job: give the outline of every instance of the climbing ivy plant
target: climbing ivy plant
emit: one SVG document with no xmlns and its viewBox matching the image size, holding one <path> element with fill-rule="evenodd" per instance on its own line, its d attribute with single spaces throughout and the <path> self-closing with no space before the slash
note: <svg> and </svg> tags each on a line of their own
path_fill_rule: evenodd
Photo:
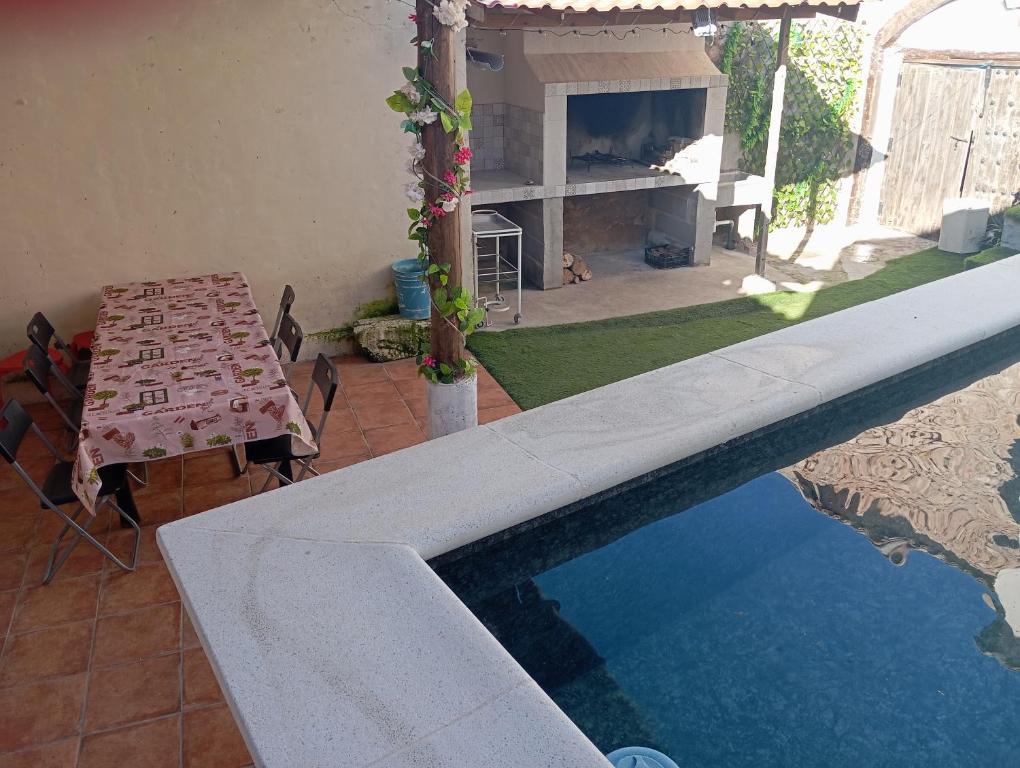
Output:
<svg viewBox="0 0 1020 768">
<path fill-rule="evenodd" d="M 788 69 L 777 170 L 773 227 L 829 222 L 835 217 L 839 180 L 849 171 L 852 162 L 853 134 L 848 123 L 856 106 L 861 81 L 862 31 L 855 25 L 833 19 L 818 18 L 808 21 L 795 21 L 791 28 Z M 726 118 L 727 132 L 739 136 L 744 171 L 763 173 L 770 116 L 772 83 L 777 49 L 778 23 L 769 22 L 736 23 L 729 28 L 722 47 L 720 69 L 730 76 Z"/>
</svg>

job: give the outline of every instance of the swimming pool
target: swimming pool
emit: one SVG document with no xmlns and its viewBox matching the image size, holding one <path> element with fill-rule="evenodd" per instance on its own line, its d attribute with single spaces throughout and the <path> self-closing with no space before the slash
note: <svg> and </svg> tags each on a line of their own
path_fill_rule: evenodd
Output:
<svg viewBox="0 0 1020 768">
<path fill-rule="evenodd" d="M 988 361 L 996 345 L 987 345 L 980 355 L 943 361 L 898 382 L 870 390 L 770 432 L 687 463 L 662 477 L 539 521 L 510 535 L 464 549 L 433 563 L 438 573 L 534 679 L 603 752 L 634 744 L 658 748 L 682 766 L 1015 765 L 1020 759 L 1020 622 L 1004 608 L 1020 568 L 1020 357 Z"/>
</svg>

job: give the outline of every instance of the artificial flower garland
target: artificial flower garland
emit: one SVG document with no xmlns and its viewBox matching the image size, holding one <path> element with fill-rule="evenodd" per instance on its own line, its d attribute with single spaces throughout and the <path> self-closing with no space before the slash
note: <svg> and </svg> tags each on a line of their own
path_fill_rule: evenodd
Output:
<svg viewBox="0 0 1020 768">
<path fill-rule="evenodd" d="M 406 186 L 406 195 L 417 207 L 407 208 L 407 214 L 411 221 L 407 237 L 418 244 L 418 257 L 424 269 L 423 281 L 435 279 L 439 285 L 431 293 L 431 302 L 441 316 L 465 338 L 484 320 L 485 310 L 476 306 L 469 291 L 461 285 L 449 285 L 450 264 L 441 262 L 430 253 L 427 242 L 429 230 L 438 220 L 453 212 L 471 192 L 467 166 L 473 154 L 465 141 L 465 132 L 471 129 L 472 100 L 469 91 L 463 90 L 450 105 L 414 67 L 404 67 L 403 73 L 407 81 L 386 100 L 391 109 L 405 116 L 401 127 L 414 138 L 409 153 L 408 170 L 418 178 Z M 423 163 L 426 152 L 422 142 L 422 129 L 438 120 L 447 134 L 454 134 L 455 148 L 452 167 L 443 171 L 441 178 L 433 178 L 440 190 L 438 198 L 428 201 L 425 196 L 426 174 Z M 433 382 L 450 383 L 475 374 L 475 362 L 467 357 L 448 362 L 439 361 L 423 346 L 417 357 L 420 373 Z M 467 26 L 466 13 L 468 0 L 441 0 L 433 6 L 433 13 L 439 22 L 457 32 Z M 431 53 L 433 40 L 419 41 L 415 44 Z M 408 19 L 417 22 L 413 13 Z"/>
</svg>

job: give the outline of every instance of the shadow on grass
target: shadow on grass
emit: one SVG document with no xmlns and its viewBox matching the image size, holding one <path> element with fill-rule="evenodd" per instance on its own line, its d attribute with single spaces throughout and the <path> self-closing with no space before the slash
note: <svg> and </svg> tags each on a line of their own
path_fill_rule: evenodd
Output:
<svg viewBox="0 0 1020 768">
<path fill-rule="evenodd" d="M 963 257 L 933 248 L 898 258 L 868 277 L 824 288 L 815 293 L 779 292 L 696 306 L 583 323 L 475 334 L 470 339 L 470 350 L 521 407 L 527 409 L 722 348 L 761 335 L 962 272 L 964 268 Z"/>
</svg>

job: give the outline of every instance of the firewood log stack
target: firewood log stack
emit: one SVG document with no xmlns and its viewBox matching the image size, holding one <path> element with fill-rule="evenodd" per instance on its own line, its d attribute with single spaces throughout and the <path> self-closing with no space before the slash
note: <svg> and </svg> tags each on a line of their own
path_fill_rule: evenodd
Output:
<svg viewBox="0 0 1020 768">
<path fill-rule="evenodd" d="M 564 252 L 563 257 L 563 284 L 566 285 L 591 280 L 593 275 L 585 260 L 581 256 L 576 256 L 568 252 Z"/>
</svg>

